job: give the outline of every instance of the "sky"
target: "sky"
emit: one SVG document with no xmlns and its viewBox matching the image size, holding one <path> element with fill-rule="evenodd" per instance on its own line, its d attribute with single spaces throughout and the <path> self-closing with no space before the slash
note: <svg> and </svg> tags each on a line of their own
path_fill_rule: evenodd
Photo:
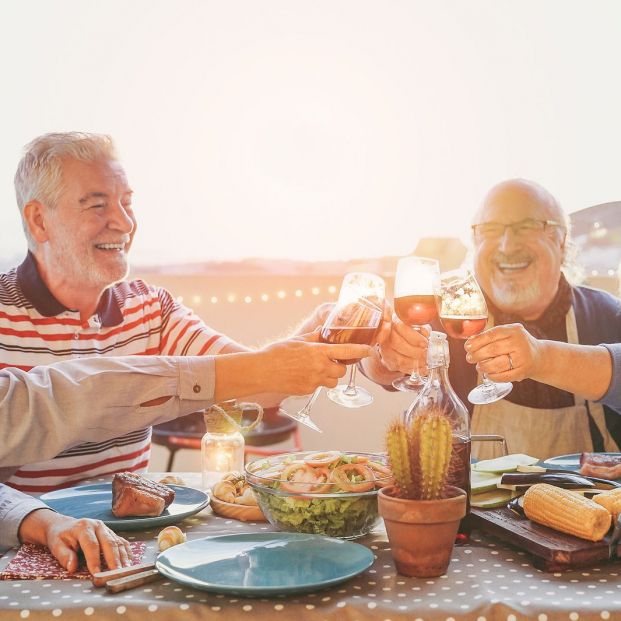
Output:
<svg viewBox="0 0 621 621">
<path fill-rule="evenodd" d="M 76 130 L 109 133 L 115 138 L 132 187 L 139 229 L 132 251 L 133 264 L 161 264 L 256 257 L 314 260 L 409 254 L 423 236 L 456 236 L 467 240 L 469 220 L 488 188 L 509 177 L 526 177 L 547 186 L 569 212 L 621 198 L 619 152 L 621 141 L 621 3 L 614 0 L 426 0 L 219 0 L 2 0 L 0 7 L 0 78 L 3 93 L 0 120 L 0 261 L 20 260 L 26 249 L 13 189 L 13 176 L 24 145 L 35 136 L 50 131 Z"/>
</svg>

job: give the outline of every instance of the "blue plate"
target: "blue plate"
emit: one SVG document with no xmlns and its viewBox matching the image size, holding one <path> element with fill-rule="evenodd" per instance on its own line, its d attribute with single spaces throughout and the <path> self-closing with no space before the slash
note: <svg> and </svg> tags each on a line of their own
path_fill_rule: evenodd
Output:
<svg viewBox="0 0 621 621">
<path fill-rule="evenodd" d="M 368 569 L 374 561 L 374 554 L 364 546 L 344 540 L 309 534 L 278 532 L 214 536 L 192 541 L 169 548 L 158 556 L 156 566 L 160 573 L 171 579 L 188 586 L 218 593 L 230 593 L 251 597 L 258 597 L 309 592 L 341 583 Z"/>
<path fill-rule="evenodd" d="M 114 516 L 111 510 L 112 500 L 112 483 L 101 483 L 68 488 L 47 493 L 40 496 L 40 500 L 60 513 L 78 518 L 87 518 L 100 519 L 109 527 L 114 530 L 143 530 L 174 524 L 202 510 L 209 502 L 209 496 L 202 491 L 182 486 L 169 485 L 175 492 L 174 500 L 159 517 L 136 517 L 118 518 Z"/>
<path fill-rule="evenodd" d="M 552 469 L 558 469 L 574 471 L 578 471 L 580 468 L 580 453 L 573 454 L 562 455 L 550 458 L 544 461 L 539 463 L 544 467 Z M 608 456 L 619 458 L 621 453 L 611 452 L 610 453 L 602 452 L 597 455 Z"/>
</svg>

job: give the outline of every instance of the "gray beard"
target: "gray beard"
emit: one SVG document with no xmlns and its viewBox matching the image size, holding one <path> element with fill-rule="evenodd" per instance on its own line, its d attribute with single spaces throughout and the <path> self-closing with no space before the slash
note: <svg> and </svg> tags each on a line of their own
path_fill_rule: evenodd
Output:
<svg viewBox="0 0 621 621">
<path fill-rule="evenodd" d="M 113 268 L 105 269 L 87 259 L 91 257 L 81 257 L 73 255 L 71 246 L 66 244 L 65 248 L 61 249 L 60 256 L 56 260 L 56 266 L 59 271 L 68 276 L 74 283 L 79 283 L 86 288 L 95 287 L 99 287 L 104 288 L 122 280 L 128 275 L 129 269 L 128 261 L 124 261 L 124 265 L 120 262 Z"/>
<path fill-rule="evenodd" d="M 534 281 L 525 286 L 516 286 L 505 284 L 499 285 L 492 280 L 490 294 L 493 303 L 501 310 L 506 313 L 514 314 L 518 314 L 523 310 L 532 306 L 541 298 L 541 289 L 538 282 Z"/>
</svg>

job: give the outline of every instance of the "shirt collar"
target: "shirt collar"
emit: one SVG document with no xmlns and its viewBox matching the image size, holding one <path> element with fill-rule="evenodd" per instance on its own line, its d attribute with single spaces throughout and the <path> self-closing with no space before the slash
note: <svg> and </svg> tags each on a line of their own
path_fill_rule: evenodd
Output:
<svg viewBox="0 0 621 621">
<path fill-rule="evenodd" d="M 70 310 L 57 300 L 45 284 L 38 270 L 35 258 L 29 250 L 27 256 L 17 268 L 17 278 L 20 288 L 27 299 L 42 316 L 49 317 L 55 316 Z M 112 327 L 120 325 L 123 320 L 121 309 L 112 291 L 112 287 L 107 287 L 102 294 L 95 315 L 99 316 L 102 327 Z"/>
</svg>

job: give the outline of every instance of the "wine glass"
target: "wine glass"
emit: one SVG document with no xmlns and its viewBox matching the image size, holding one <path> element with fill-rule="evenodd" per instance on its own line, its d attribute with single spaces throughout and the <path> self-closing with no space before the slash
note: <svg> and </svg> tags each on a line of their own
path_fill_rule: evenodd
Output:
<svg viewBox="0 0 621 621">
<path fill-rule="evenodd" d="M 484 296 L 474 276 L 468 269 L 458 269 L 441 274 L 436 281 L 436 291 L 439 308 L 439 316 L 446 333 L 453 338 L 464 340 L 483 331 L 487 325 L 488 311 Z M 483 383 L 469 392 L 468 399 L 472 404 L 488 404 L 504 398 L 512 389 L 512 384 L 508 382 L 494 383 L 483 373 Z"/>
<path fill-rule="evenodd" d="M 354 272 L 345 275 L 340 291 L 338 301 L 324 322 L 320 335 L 321 342 L 336 344 L 341 343 L 362 344 L 373 345 L 383 318 L 385 298 L 385 284 L 382 278 L 372 273 Z M 373 402 L 373 396 L 367 391 L 355 385 L 355 377 L 358 360 L 339 360 L 340 363 L 350 365 L 350 375 L 348 384 L 335 387 L 327 392 L 328 397 L 334 402 L 345 407 L 354 408 L 365 406 Z"/>
<path fill-rule="evenodd" d="M 341 344 L 345 343 L 364 344 L 372 344 L 382 321 L 385 293 L 384 281 L 378 276 L 368 273 L 350 273 L 345 275 L 337 303 L 332 309 L 322 326 L 319 339 L 324 343 Z M 365 390 L 355 385 L 356 360 L 338 360 L 344 364 L 351 364 L 350 381 L 346 387 L 340 386 L 330 390 L 327 394 L 332 401 L 351 408 L 370 404 L 373 400 L 372 396 Z M 322 431 L 310 417 L 311 409 L 322 388 L 318 387 L 303 407 L 297 411 L 292 411 L 291 406 L 295 397 L 287 398 L 281 403 L 280 412 L 318 432 Z"/>
<path fill-rule="evenodd" d="M 399 259 L 395 276 L 394 297 L 394 306 L 395 312 L 401 321 L 420 332 L 422 324 L 430 323 L 437 317 L 438 313 L 434 292 L 434 284 L 440 274 L 438 261 L 434 259 L 413 256 L 409 256 Z M 392 386 L 402 391 L 419 391 L 424 385 L 425 381 L 418 372 L 418 365 L 416 365 L 409 376 L 403 376 L 393 381 Z"/>
</svg>

